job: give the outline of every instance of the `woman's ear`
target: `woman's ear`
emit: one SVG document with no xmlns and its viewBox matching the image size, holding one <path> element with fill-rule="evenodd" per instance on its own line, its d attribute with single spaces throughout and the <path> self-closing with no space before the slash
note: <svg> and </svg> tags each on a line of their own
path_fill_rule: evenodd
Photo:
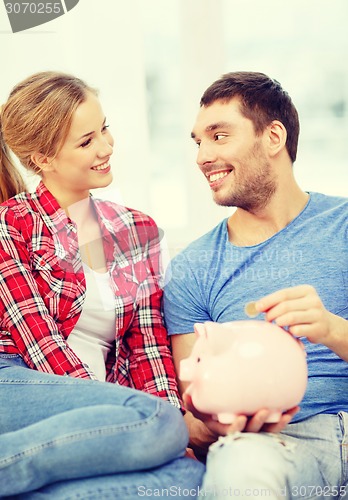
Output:
<svg viewBox="0 0 348 500">
<path fill-rule="evenodd" d="M 31 155 L 31 161 L 37 166 L 40 171 L 45 172 L 51 171 L 53 167 L 52 166 L 52 158 L 47 156 L 42 153 L 41 153 L 36 152 Z"/>
<path fill-rule="evenodd" d="M 286 147 L 287 133 L 286 129 L 282 122 L 274 119 L 268 127 L 268 139 L 269 155 L 273 156 L 277 155 L 282 149 Z"/>
</svg>

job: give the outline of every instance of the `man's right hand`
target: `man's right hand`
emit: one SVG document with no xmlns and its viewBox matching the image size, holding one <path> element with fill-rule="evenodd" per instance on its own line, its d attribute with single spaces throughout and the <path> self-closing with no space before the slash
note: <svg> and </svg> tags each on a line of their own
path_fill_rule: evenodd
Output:
<svg viewBox="0 0 348 500">
<path fill-rule="evenodd" d="M 221 435 L 226 435 L 235 432 L 269 432 L 276 433 L 281 431 L 286 427 L 293 417 L 299 410 L 298 406 L 295 407 L 282 414 L 282 415 L 278 423 L 265 423 L 270 413 L 270 411 L 266 409 L 261 409 L 254 415 L 250 417 L 243 415 L 238 415 L 231 424 L 222 424 L 211 417 L 213 416 L 199 412 L 192 403 L 191 397 L 184 392 L 183 397 L 185 407 L 197 418 L 203 422 L 212 435 L 216 439 Z"/>
</svg>

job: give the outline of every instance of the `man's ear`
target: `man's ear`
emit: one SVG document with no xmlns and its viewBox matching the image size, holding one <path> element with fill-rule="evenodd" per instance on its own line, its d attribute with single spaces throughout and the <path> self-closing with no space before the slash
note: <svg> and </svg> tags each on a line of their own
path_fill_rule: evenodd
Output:
<svg viewBox="0 0 348 500">
<path fill-rule="evenodd" d="M 47 172 L 52 170 L 53 169 L 52 162 L 53 159 L 42 153 L 41 153 L 36 152 L 31 155 L 31 161 L 38 167 L 40 171 Z"/>
<path fill-rule="evenodd" d="M 285 127 L 282 122 L 274 119 L 268 127 L 268 139 L 269 155 L 273 156 L 277 155 L 281 150 L 285 148 L 286 144 L 287 136 L 287 132 Z"/>
</svg>

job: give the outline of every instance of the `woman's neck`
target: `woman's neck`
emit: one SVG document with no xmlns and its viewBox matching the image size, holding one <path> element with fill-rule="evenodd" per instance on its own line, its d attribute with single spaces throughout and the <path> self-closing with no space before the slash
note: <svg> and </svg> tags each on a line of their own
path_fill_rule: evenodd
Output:
<svg viewBox="0 0 348 500">
<path fill-rule="evenodd" d="M 66 209 L 70 212 L 74 211 L 75 213 L 79 211 L 83 211 L 84 204 L 88 206 L 90 194 L 89 190 L 79 191 L 72 191 L 64 188 L 51 181 L 51 179 L 47 178 L 42 178 L 42 182 L 54 197 L 57 201 L 61 208 Z M 76 209 L 73 208 L 76 204 Z"/>
<path fill-rule="evenodd" d="M 84 198 L 76 202 L 69 204 L 64 207 L 66 213 L 76 224 L 78 228 L 83 228 L 86 224 L 96 220 L 96 215 L 93 208 L 89 195 L 87 198 Z"/>
<path fill-rule="evenodd" d="M 77 227 L 77 233 L 82 261 L 89 267 L 95 271 L 103 273 L 107 271 L 107 265 L 103 245 L 102 231 L 99 224 L 97 215 L 94 209 L 90 197 L 81 200 L 65 208 L 67 214 L 75 223 Z"/>
</svg>

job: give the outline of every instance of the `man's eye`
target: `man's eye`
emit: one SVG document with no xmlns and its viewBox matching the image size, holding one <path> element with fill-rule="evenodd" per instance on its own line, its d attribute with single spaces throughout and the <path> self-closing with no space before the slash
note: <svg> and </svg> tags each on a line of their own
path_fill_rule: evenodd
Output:
<svg viewBox="0 0 348 500">
<path fill-rule="evenodd" d="M 216 134 L 215 136 L 215 140 L 218 141 L 225 138 L 227 136 L 223 134 Z"/>
</svg>

